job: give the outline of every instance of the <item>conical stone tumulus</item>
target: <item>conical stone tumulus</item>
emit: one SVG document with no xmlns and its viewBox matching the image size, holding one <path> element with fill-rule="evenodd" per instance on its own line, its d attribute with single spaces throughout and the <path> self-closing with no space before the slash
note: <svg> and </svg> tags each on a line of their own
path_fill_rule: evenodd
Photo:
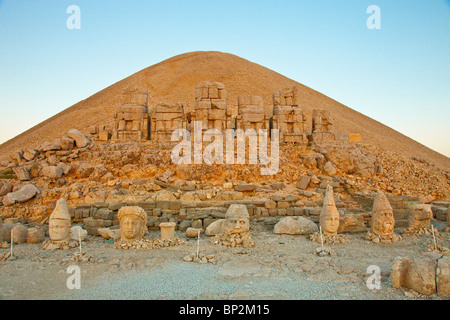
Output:
<svg viewBox="0 0 450 320">
<path fill-rule="evenodd" d="M 320 224 L 322 231 L 325 235 L 337 235 L 337 231 L 339 226 L 339 219 L 340 215 L 335 205 L 333 194 L 333 188 L 328 184 L 326 191 L 325 198 L 324 196 L 323 206 L 320 213 Z"/>
</svg>

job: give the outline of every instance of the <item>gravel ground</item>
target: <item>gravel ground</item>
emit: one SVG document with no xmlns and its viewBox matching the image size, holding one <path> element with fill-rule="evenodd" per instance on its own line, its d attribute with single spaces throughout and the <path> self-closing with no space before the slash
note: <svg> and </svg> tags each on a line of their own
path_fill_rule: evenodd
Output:
<svg viewBox="0 0 450 320">
<path fill-rule="evenodd" d="M 207 237 L 201 238 L 201 252 L 218 256 L 216 264 L 201 264 L 183 261 L 183 257 L 196 251 L 196 241 L 189 241 L 178 231 L 177 236 L 186 240 L 185 244 L 170 248 L 147 250 L 118 250 L 100 238 L 89 238 L 84 250 L 96 259 L 96 263 L 82 263 L 69 261 L 76 249 L 68 251 L 44 251 L 39 244 L 33 245 L 23 244 L 15 246 L 16 260 L 0 263 L 0 299 L 194 299 L 198 300 L 209 299 L 287 299 L 442 299 L 439 295 L 425 296 L 412 293 L 407 289 L 393 289 L 390 283 L 390 269 L 396 256 L 418 257 L 431 255 L 426 246 L 433 240 L 429 237 L 407 237 L 395 244 L 375 244 L 365 241 L 360 234 L 349 235 L 350 244 L 332 246 L 333 256 L 319 257 L 312 253 L 319 245 L 302 236 L 275 235 L 262 225 L 252 225 L 256 246 L 250 249 L 228 248 L 211 244 Z M 374 264 L 381 268 L 381 289 L 372 291 L 367 288 L 366 281 L 369 276 L 366 268 Z M 79 265 L 81 272 L 81 290 L 69 290 L 66 285 L 69 275 L 66 271 L 69 265 Z M 438 240 L 441 245 L 450 246 L 449 234 L 444 232 Z M 159 234 L 152 231 L 148 237 L 153 238 Z"/>
</svg>

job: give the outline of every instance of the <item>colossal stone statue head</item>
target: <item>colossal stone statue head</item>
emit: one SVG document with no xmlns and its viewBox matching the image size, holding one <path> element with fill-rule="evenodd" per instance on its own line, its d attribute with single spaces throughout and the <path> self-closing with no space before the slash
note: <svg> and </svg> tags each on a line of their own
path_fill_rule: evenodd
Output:
<svg viewBox="0 0 450 320">
<path fill-rule="evenodd" d="M 372 233 L 376 235 L 389 235 L 394 232 L 394 228 L 395 222 L 393 214 L 393 210 L 385 194 L 380 191 L 377 195 L 374 201 L 372 212 Z"/>
<path fill-rule="evenodd" d="M 426 228 L 430 228 L 431 226 L 431 218 L 433 217 L 433 213 L 431 207 L 431 205 L 423 204 L 417 204 L 410 207 L 409 207 L 408 211 L 409 215 L 408 216 L 408 220 L 409 228 L 413 229 Z"/>
<path fill-rule="evenodd" d="M 121 237 L 122 242 L 128 242 L 141 239 L 145 233 L 147 221 L 147 213 L 141 208 L 137 206 L 127 206 L 119 209 L 118 214 L 118 218 L 120 223 Z"/>
<path fill-rule="evenodd" d="M 337 235 L 337 231 L 339 226 L 339 219 L 340 215 L 335 205 L 333 194 L 333 188 L 328 184 L 326 191 L 320 215 L 320 225 L 324 234 L 327 235 Z"/>
<path fill-rule="evenodd" d="M 224 233 L 243 233 L 248 232 L 250 228 L 249 217 L 248 211 L 246 206 L 241 204 L 231 204 L 226 213 L 223 228 Z"/>
<path fill-rule="evenodd" d="M 56 204 L 56 206 L 50 217 L 49 222 L 49 234 L 50 238 L 53 243 L 59 243 L 68 242 L 71 237 L 70 233 L 71 223 L 71 219 L 67 205 L 66 199 L 59 199 Z"/>
</svg>

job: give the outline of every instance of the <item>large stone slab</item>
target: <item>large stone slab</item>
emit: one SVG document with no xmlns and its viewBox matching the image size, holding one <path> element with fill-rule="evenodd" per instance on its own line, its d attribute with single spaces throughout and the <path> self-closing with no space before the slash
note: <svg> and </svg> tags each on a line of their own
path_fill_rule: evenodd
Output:
<svg viewBox="0 0 450 320">
<path fill-rule="evenodd" d="M 19 190 L 15 192 L 11 192 L 6 195 L 3 199 L 3 203 L 6 207 L 7 206 L 11 205 L 17 202 L 22 203 L 27 201 L 33 198 L 39 191 L 35 186 L 31 184 L 28 184 L 24 186 Z"/>
</svg>

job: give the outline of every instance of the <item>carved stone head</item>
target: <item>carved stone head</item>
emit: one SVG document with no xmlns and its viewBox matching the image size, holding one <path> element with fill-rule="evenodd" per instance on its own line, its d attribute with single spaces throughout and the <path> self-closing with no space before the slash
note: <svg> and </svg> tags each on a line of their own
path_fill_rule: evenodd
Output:
<svg viewBox="0 0 450 320">
<path fill-rule="evenodd" d="M 66 199 L 61 199 L 57 201 L 56 206 L 50 217 L 49 222 L 49 235 L 52 242 L 57 243 L 68 242 L 71 237 L 70 233 L 71 223 L 71 219 L 67 205 Z"/>
<path fill-rule="evenodd" d="M 386 196 L 383 192 L 379 192 L 376 197 L 374 201 L 372 212 L 372 232 L 377 235 L 391 235 L 394 231 L 395 222 L 393 214 L 393 210 Z"/>
<path fill-rule="evenodd" d="M 225 216 L 224 229 L 224 233 L 241 233 L 248 232 L 250 228 L 249 215 L 246 206 L 241 204 L 232 204 L 228 209 Z"/>
<path fill-rule="evenodd" d="M 120 223 L 121 237 L 122 242 L 130 242 L 136 240 L 140 240 L 144 235 L 146 230 L 147 218 L 147 213 L 141 208 L 137 206 L 127 206 L 119 209 L 118 214 L 118 218 Z"/>
<path fill-rule="evenodd" d="M 333 196 L 333 188 L 328 185 L 324 199 L 323 206 L 321 210 L 319 222 L 323 233 L 326 235 L 336 235 L 339 227 L 339 220 L 340 216 L 339 212 L 336 207 Z"/>
</svg>

